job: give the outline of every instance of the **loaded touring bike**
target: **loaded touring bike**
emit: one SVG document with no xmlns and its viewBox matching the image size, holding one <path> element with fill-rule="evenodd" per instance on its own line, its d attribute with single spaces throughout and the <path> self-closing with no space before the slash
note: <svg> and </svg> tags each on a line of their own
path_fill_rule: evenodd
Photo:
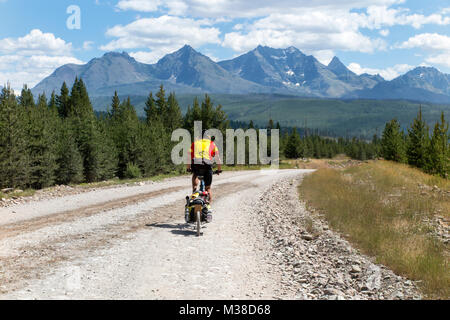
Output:
<svg viewBox="0 0 450 320">
<path fill-rule="evenodd" d="M 195 228 L 197 237 L 201 237 L 202 233 L 201 229 L 204 224 L 211 222 L 211 218 L 208 214 L 209 210 L 209 193 L 205 189 L 204 176 L 197 176 L 200 181 L 200 187 L 198 190 L 194 191 L 192 195 L 186 197 L 185 215 L 185 219 L 186 223 L 195 225 Z M 213 173 L 219 175 L 221 171 L 217 170 Z"/>
</svg>

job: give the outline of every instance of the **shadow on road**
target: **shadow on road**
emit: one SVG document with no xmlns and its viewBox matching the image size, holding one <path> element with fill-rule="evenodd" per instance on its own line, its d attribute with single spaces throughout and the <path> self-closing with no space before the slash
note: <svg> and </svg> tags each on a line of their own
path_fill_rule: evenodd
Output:
<svg viewBox="0 0 450 320">
<path fill-rule="evenodd" d="M 158 228 L 165 229 L 171 229 L 170 231 L 172 234 L 179 235 L 187 237 L 192 236 L 196 236 L 196 232 L 192 226 L 185 224 L 161 224 L 156 223 L 152 224 L 147 224 L 146 227 Z"/>
</svg>

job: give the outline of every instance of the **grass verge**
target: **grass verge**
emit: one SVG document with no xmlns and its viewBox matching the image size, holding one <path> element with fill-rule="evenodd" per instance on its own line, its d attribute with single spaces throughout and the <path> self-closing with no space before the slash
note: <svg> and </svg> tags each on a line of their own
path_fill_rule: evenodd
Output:
<svg viewBox="0 0 450 320">
<path fill-rule="evenodd" d="M 32 196 L 35 194 L 36 190 L 32 189 L 27 189 L 25 190 L 14 190 L 13 192 L 9 193 L 0 192 L 0 199 L 10 199 L 10 198 L 14 199 L 22 197 L 27 197 Z"/>
<path fill-rule="evenodd" d="M 436 215 L 443 216 L 444 221 L 448 221 L 450 210 L 450 181 L 429 175 L 408 166 L 385 161 L 376 161 L 342 170 L 321 169 L 305 178 L 299 190 L 308 204 L 322 212 L 332 228 L 342 233 L 364 253 L 376 258 L 377 262 L 388 266 L 395 272 L 414 280 L 420 281 L 421 288 L 427 297 L 433 299 L 448 299 L 450 290 L 449 253 L 448 246 L 434 235 L 434 229 L 427 221 L 433 220 Z"/>
</svg>

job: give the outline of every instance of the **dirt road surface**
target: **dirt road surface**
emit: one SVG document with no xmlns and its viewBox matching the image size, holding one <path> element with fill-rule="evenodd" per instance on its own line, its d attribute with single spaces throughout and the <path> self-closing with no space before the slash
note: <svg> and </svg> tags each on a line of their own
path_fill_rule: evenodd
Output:
<svg viewBox="0 0 450 320">
<path fill-rule="evenodd" d="M 302 226 L 292 230 L 292 219 L 302 224 L 301 217 L 308 213 L 297 198 L 296 187 L 310 170 L 263 170 L 254 171 L 227 172 L 215 179 L 214 222 L 204 227 L 204 236 L 197 238 L 193 228 L 184 223 L 184 199 L 190 192 L 190 176 L 179 177 L 142 185 L 105 188 L 84 193 L 18 205 L 0 209 L 0 299 L 322 299 L 331 298 L 354 299 L 379 298 L 419 298 L 412 283 L 374 265 L 369 259 L 350 249 L 348 253 L 339 252 L 339 245 L 333 252 L 317 249 L 323 239 L 326 248 L 332 240 L 341 238 L 329 230 L 317 240 L 302 236 Z M 315 273 L 330 268 L 329 262 L 337 272 L 326 275 L 327 283 L 315 282 L 318 277 Z M 304 269 L 298 267 L 298 261 L 290 261 L 290 256 L 310 257 L 311 267 L 305 259 Z M 293 237 L 301 246 L 299 250 L 289 241 L 280 248 L 284 236 Z M 366 281 L 366 273 L 375 283 L 374 288 L 362 288 L 360 281 Z M 355 254 L 359 263 L 344 262 Z M 337 256 L 341 263 L 333 264 Z M 287 216 L 274 221 L 281 214 Z"/>
</svg>

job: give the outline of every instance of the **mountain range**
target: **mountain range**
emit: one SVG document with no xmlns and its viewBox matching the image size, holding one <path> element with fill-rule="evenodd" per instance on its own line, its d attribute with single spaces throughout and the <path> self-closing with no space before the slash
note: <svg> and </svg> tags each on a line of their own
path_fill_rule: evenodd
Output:
<svg viewBox="0 0 450 320">
<path fill-rule="evenodd" d="M 419 67 L 391 81 L 387 81 L 378 75 L 356 74 L 350 70 L 335 56 L 328 65 L 321 64 L 314 56 L 306 55 L 296 48 L 277 49 L 260 46 L 249 52 L 231 60 L 216 62 L 187 45 L 177 51 L 165 56 L 155 64 L 140 63 L 126 53 L 110 52 L 83 65 L 67 64 L 58 68 L 49 76 L 36 85 L 32 90 L 35 95 L 44 92 L 48 95 L 54 90 L 58 92 L 64 80 L 69 87 L 73 84 L 75 77 L 81 77 L 86 85 L 91 96 L 112 96 L 116 89 L 120 95 L 146 96 L 151 91 L 155 91 L 162 83 L 168 91 L 184 94 L 216 93 L 225 94 L 239 94 L 260 93 L 283 94 L 306 97 L 350 99 L 402 99 L 440 103 L 450 103 L 450 76 L 430 67 Z"/>
</svg>

